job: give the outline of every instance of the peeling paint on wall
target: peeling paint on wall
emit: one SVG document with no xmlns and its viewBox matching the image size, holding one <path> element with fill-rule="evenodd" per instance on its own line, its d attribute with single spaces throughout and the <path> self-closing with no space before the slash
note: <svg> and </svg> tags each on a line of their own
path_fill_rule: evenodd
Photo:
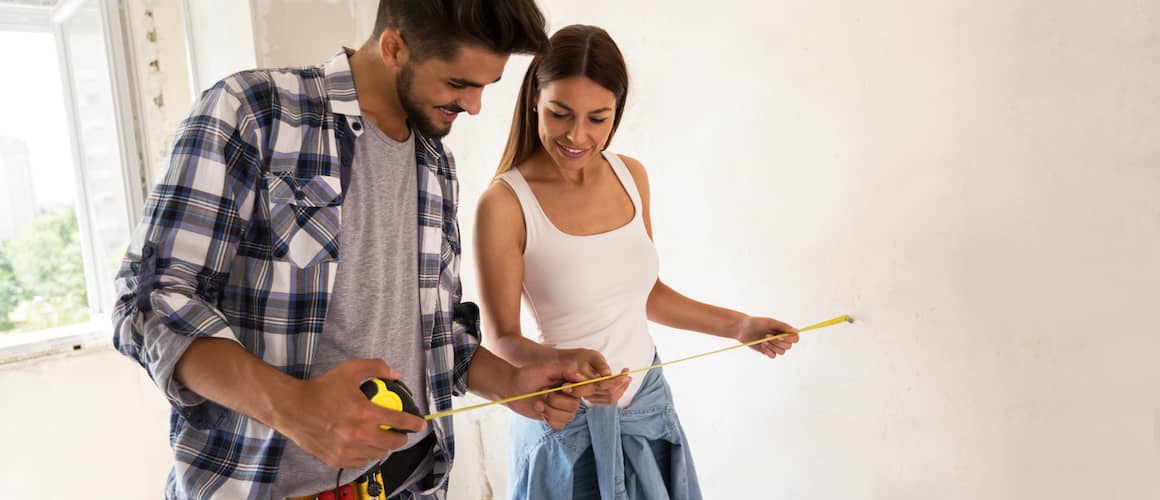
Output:
<svg viewBox="0 0 1160 500">
<path fill-rule="evenodd" d="M 361 45 L 362 41 L 356 20 L 360 11 L 357 0 L 251 0 L 256 53 L 259 66 L 266 67 L 308 66 L 322 63 L 341 46 L 354 47 Z"/>
<path fill-rule="evenodd" d="M 148 161 L 155 179 L 161 174 L 167 161 L 176 128 L 189 111 L 191 101 L 184 32 L 179 3 L 165 0 L 131 0 L 128 4 L 131 29 L 129 33 L 137 65 L 136 69 L 143 107 L 141 120 L 146 130 Z"/>
</svg>

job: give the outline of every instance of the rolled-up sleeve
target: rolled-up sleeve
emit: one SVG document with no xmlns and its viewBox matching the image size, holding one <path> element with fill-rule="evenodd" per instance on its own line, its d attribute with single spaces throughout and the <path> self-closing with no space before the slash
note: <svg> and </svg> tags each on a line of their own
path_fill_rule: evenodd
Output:
<svg viewBox="0 0 1160 500">
<path fill-rule="evenodd" d="M 454 344 L 454 359 L 453 394 L 458 397 L 467 394 L 467 374 L 472 360 L 481 342 L 480 315 L 478 306 L 471 302 L 460 302 L 454 308 L 452 331 L 452 336 Z"/>
<path fill-rule="evenodd" d="M 174 378 L 175 365 L 195 338 L 222 338 L 241 343 L 216 303 L 229 278 L 238 245 L 252 214 L 260 163 L 256 127 L 237 82 L 227 78 L 204 93 L 178 131 L 167 174 L 150 195 L 141 223 L 136 229 L 116 281 L 118 300 L 113 312 L 114 342 L 118 351 L 141 364 L 177 411 L 198 427 L 213 420 L 208 414 L 221 408 L 188 390 Z"/>
</svg>

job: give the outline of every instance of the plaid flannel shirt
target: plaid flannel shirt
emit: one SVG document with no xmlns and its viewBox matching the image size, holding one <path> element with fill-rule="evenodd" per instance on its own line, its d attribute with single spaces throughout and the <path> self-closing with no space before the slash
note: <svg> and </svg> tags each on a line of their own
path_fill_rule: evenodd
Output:
<svg viewBox="0 0 1160 500">
<path fill-rule="evenodd" d="M 229 76 L 204 93 L 178 131 L 167 175 L 153 190 L 117 278 L 118 299 L 114 316 L 116 350 L 138 362 L 167 396 L 172 406 L 170 440 L 176 456 L 165 493 L 171 498 L 268 498 L 286 442 L 284 436 L 263 424 L 192 393 L 173 378 L 175 363 L 195 337 L 231 339 L 271 366 L 300 379 L 312 376 L 312 361 L 324 322 L 340 256 L 342 203 L 356 140 L 364 127 L 347 53 L 342 50 L 324 65 L 310 68 L 248 71 Z M 478 310 L 470 303 L 460 303 L 460 242 L 456 216 L 458 189 L 453 159 L 439 141 L 416 133 L 420 309 L 427 365 L 429 406 L 438 412 L 450 409 L 452 396 L 465 393 L 467 368 L 479 344 Z M 403 498 L 443 498 L 455 450 L 451 417 L 432 422 L 437 441 L 434 472 Z"/>
</svg>

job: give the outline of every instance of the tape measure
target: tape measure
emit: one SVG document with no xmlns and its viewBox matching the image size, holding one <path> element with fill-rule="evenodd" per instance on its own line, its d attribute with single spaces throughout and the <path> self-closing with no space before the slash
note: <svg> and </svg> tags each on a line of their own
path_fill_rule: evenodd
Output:
<svg viewBox="0 0 1160 500">
<path fill-rule="evenodd" d="M 385 380 L 373 378 L 361 383 L 360 389 L 367 399 L 379 406 L 391 410 L 409 413 L 418 417 L 423 418 L 414 400 L 413 394 L 407 386 L 400 380 Z M 390 426 L 380 425 L 381 430 L 393 430 Z M 399 429 L 395 432 L 408 433 L 413 432 L 405 429 Z"/>
<path fill-rule="evenodd" d="M 558 387 L 436 413 L 421 416 L 413 399 L 413 393 L 400 381 L 384 381 L 380 379 L 371 379 L 363 383 L 359 389 L 374 403 L 385 408 L 409 413 L 428 421 L 495 405 L 499 405 L 600 382 L 621 376 L 639 373 L 662 367 L 713 355 L 794 335 L 793 332 L 764 337 L 760 339 L 694 355 L 629 371 L 595 378 Z M 853 318 L 848 315 L 843 315 L 801 328 L 797 333 L 802 333 L 845 323 L 853 323 Z M 390 430 L 389 426 L 381 425 L 382 430 Z M 397 430 L 395 432 L 411 432 Z"/>
</svg>

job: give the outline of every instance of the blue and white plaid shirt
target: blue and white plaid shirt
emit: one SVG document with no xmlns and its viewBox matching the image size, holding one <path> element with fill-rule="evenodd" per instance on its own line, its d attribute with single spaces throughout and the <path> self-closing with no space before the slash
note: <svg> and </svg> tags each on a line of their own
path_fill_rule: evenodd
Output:
<svg viewBox="0 0 1160 500">
<path fill-rule="evenodd" d="M 178 131 L 167 176 L 152 192 L 117 279 L 118 299 L 114 315 L 114 343 L 120 352 L 140 363 L 172 403 L 170 440 L 176 456 L 165 493 L 171 498 L 268 498 L 286 442 L 281 434 L 261 423 L 194 394 L 173 378 L 175 363 L 195 337 L 232 339 L 273 367 L 303 380 L 312 375 L 312 362 L 324 322 L 340 256 L 342 202 L 356 139 L 365 128 L 346 51 L 341 52 L 324 65 L 313 68 L 245 71 L 226 78 L 204 93 Z M 466 392 L 466 371 L 479 344 L 478 312 L 472 304 L 460 304 L 460 244 L 457 218 L 458 188 L 453 159 L 438 140 L 415 134 L 418 177 L 419 277 L 421 323 L 427 355 L 429 407 L 439 412 L 452 408 L 451 397 Z M 451 418 L 433 421 L 437 441 L 434 473 L 419 483 L 420 492 L 403 492 L 403 498 L 443 498 L 455 450 Z"/>
</svg>

